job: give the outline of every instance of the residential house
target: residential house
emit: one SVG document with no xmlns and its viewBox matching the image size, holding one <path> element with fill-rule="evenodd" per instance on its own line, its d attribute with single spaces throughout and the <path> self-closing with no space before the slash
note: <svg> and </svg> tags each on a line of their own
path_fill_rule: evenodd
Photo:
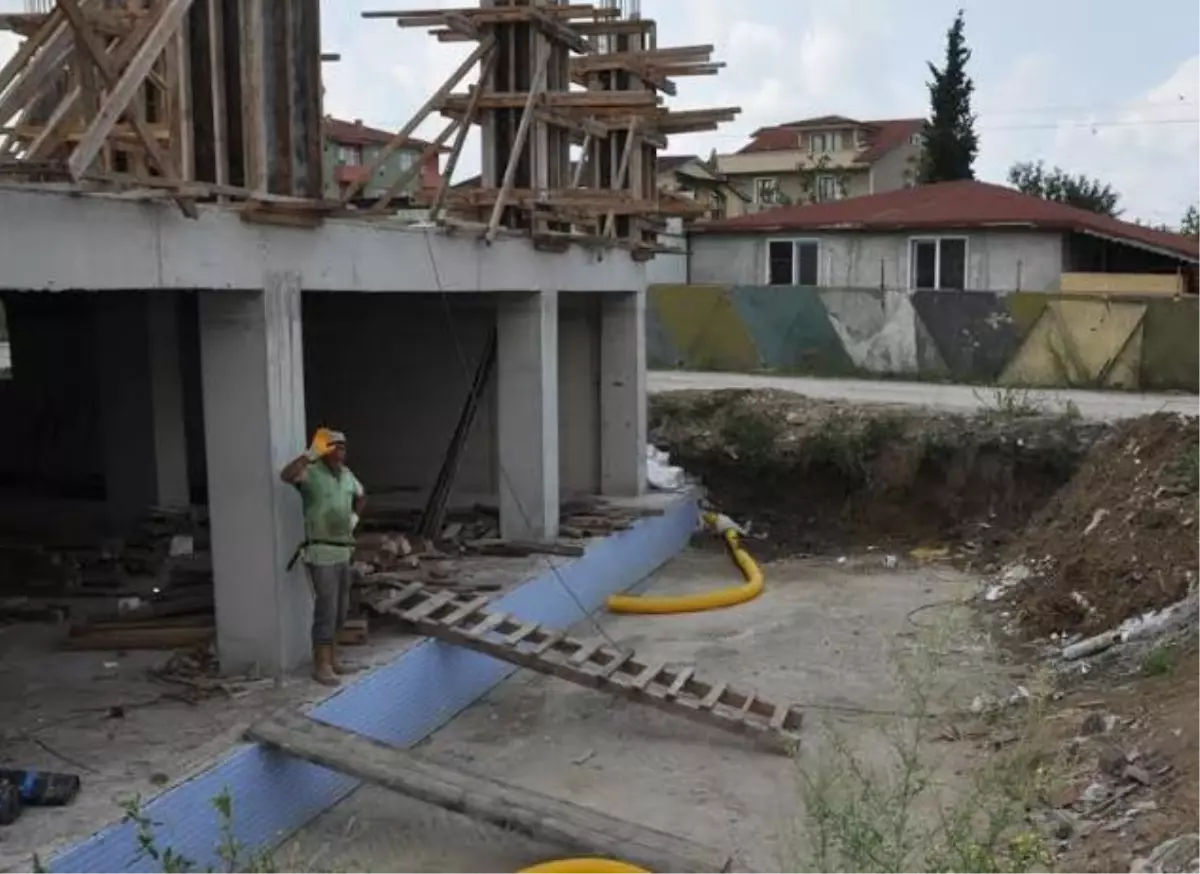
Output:
<svg viewBox="0 0 1200 874">
<path fill-rule="evenodd" d="M 747 200 L 746 195 L 739 189 L 731 185 L 726 177 L 717 171 L 713 164 L 694 155 L 659 155 L 657 161 L 657 187 L 659 192 L 691 199 L 704 209 L 704 219 L 721 219 L 727 217 L 727 204 L 730 199 Z"/>
<path fill-rule="evenodd" d="M 324 120 L 325 135 L 324 154 L 325 179 L 329 196 L 338 197 L 351 185 L 361 179 L 394 133 L 364 125 L 360 118 L 351 122 L 327 116 Z M 424 202 L 440 183 L 440 154 L 448 152 L 447 148 L 439 148 L 422 161 L 421 155 L 429 143 L 418 139 L 409 139 L 403 146 L 392 153 L 363 189 L 361 197 L 367 199 L 379 196 L 417 163 L 422 162 L 419 171 L 403 188 L 396 200 L 400 204 L 416 205 Z"/>
<path fill-rule="evenodd" d="M 754 131 L 750 142 L 736 153 L 716 156 L 716 170 L 746 195 L 743 199 L 729 201 L 726 217 L 734 217 L 786 204 L 821 202 L 897 190 L 913 184 L 922 145 L 923 118 L 864 121 L 833 115 L 784 123 Z"/>
<path fill-rule="evenodd" d="M 689 281 L 693 283 L 971 291 L 1196 292 L 1196 270 L 1200 255 L 1200 242 L 1195 238 L 1146 227 L 1021 193 L 1007 187 L 975 181 L 958 181 L 926 185 L 825 203 L 779 207 L 762 212 L 695 226 L 689 235 Z"/>
</svg>

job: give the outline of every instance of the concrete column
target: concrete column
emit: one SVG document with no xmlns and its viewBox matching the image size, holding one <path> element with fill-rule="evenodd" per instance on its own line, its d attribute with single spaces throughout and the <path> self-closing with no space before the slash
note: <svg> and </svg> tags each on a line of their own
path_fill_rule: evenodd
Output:
<svg viewBox="0 0 1200 874">
<path fill-rule="evenodd" d="M 557 537 L 559 520 L 558 321 L 557 291 L 501 296 L 497 309 L 497 406 L 498 484 L 501 536 L 506 538 L 543 540 Z"/>
<path fill-rule="evenodd" d="M 298 494 L 279 480 L 279 470 L 306 446 L 299 278 L 290 274 L 269 274 L 261 292 L 201 291 L 199 321 L 209 505 L 215 587 L 218 654 L 223 672 L 276 674 L 299 665 L 308 655 L 310 639 L 311 606 L 301 567 L 288 572 L 285 566 L 304 533 Z"/>
<path fill-rule="evenodd" d="M 612 496 L 634 496 L 643 494 L 646 488 L 646 452 L 647 430 L 645 330 L 645 291 L 600 294 L 600 482 L 602 494 Z"/>
<path fill-rule="evenodd" d="M 97 387 L 107 500 L 110 520 L 117 528 L 130 524 L 152 506 L 188 505 L 189 491 L 179 355 L 176 298 L 172 292 L 120 292 L 104 292 L 96 298 L 95 337 Z"/>
<path fill-rule="evenodd" d="M 560 294 L 559 305 L 559 422 L 560 494 L 567 498 L 598 494 L 600 473 L 599 422 L 599 294 Z"/>
<path fill-rule="evenodd" d="M 151 292 L 148 298 L 149 351 L 155 468 L 158 505 L 175 507 L 191 505 L 187 442 L 185 425 L 178 298 L 172 291 Z"/>
</svg>

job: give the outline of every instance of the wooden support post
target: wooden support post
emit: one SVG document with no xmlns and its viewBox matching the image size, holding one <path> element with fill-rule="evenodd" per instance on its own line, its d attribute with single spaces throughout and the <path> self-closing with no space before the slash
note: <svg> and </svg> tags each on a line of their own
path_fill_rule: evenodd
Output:
<svg viewBox="0 0 1200 874">
<path fill-rule="evenodd" d="M 456 119 L 451 119 L 434 140 L 425 146 L 417 160 L 397 177 L 380 196 L 376 202 L 369 208 L 368 212 L 378 214 L 384 212 L 396 196 L 421 172 L 425 161 L 432 155 L 436 154 L 455 131 L 466 125 Z"/>
<path fill-rule="evenodd" d="M 526 100 L 516 135 L 512 144 L 508 162 L 500 189 L 484 236 L 488 243 L 494 241 L 507 197 L 512 188 L 518 162 L 527 140 L 533 116 L 533 107 L 544 88 L 550 51 L 544 47 L 539 57 L 537 70 Z"/>
<path fill-rule="evenodd" d="M 494 45 L 483 60 L 479 80 L 475 87 L 460 126 L 437 191 L 430 209 L 429 217 L 431 222 L 437 222 L 450 188 L 452 176 L 456 169 L 466 138 L 470 131 L 476 115 L 480 96 L 495 66 L 497 53 Z"/>
<path fill-rule="evenodd" d="M 348 187 L 342 198 L 342 203 L 350 203 L 362 190 L 366 184 L 398 148 L 403 145 L 434 108 L 438 106 L 470 70 L 491 48 L 493 40 L 489 37 L 481 43 L 404 126 L 381 150 L 361 178 Z"/>
<path fill-rule="evenodd" d="M 637 133 L 638 120 L 635 116 L 631 121 L 616 178 L 612 186 L 613 192 L 620 192 L 624 187 L 634 143 Z M 607 237 L 613 236 L 615 227 L 615 211 L 611 209 L 607 213 L 603 234 Z"/>
<path fill-rule="evenodd" d="M 549 797 L 478 774 L 453 768 L 365 737 L 298 715 L 281 715 L 250 727 L 248 738 L 304 760 L 535 839 L 559 844 L 568 852 L 622 859 L 652 871 L 716 872 L 729 870 L 731 859 L 726 854 L 640 824 L 622 820 L 563 799 Z"/>
<path fill-rule="evenodd" d="M 176 31 L 193 0 L 165 0 L 154 25 L 124 71 L 119 77 L 109 64 L 107 56 L 97 43 L 94 35 L 74 0 L 60 0 L 59 4 L 80 36 L 110 90 L 107 98 L 67 162 L 72 178 L 79 179 L 91 164 L 119 117 L 123 115 L 168 41 Z M 178 175 L 144 121 L 134 116 L 134 127 L 148 152 L 165 176 Z"/>
</svg>

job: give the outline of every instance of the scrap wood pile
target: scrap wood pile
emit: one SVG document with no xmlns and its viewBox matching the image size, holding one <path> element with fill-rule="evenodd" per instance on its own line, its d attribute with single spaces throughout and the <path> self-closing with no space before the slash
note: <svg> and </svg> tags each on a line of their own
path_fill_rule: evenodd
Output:
<svg viewBox="0 0 1200 874">
<path fill-rule="evenodd" d="M 411 533 L 417 529 L 420 511 L 369 507 L 362 521 L 354 558 L 360 602 L 368 605 L 389 597 L 393 590 L 418 582 L 432 589 L 473 597 L 499 593 L 503 584 L 496 580 L 478 578 L 469 563 L 461 560 L 476 557 L 522 558 L 537 555 L 576 557 L 583 555 L 585 541 L 632 528 L 641 516 L 661 514 L 658 510 L 618 507 L 596 498 L 564 502 L 560 511 L 560 538 L 554 542 L 536 542 L 500 538 L 497 507 L 478 503 L 471 509 L 449 513 L 439 537 L 430 538 Z"/>
<path fill-rule="evenodd" d="M 213 626 L 213 590 L 206 515 L 202 509 L 154 509 L 125 537 L 77 542 L 32 542 L 28 539 L 0 544 L 0 616 L 11 618 L 49 618 L 71 622 L 65 647 L 75 649 L 177 648 L 211 638 Z"/>
<path fill-rule="evenodd" d="M 1095 634 L 1150 611 L 1157 611 L 1185 600 L 1197 585 L 1197 420 L 1163 413 L 1132 420 L 1119 426 L 1093 447 L 1069 483 L 1060 490 L 1011 547 L 1008 566 L 997 595 L 1013 607 L 1022 627 L 1031 634 Z"/>
</svg>

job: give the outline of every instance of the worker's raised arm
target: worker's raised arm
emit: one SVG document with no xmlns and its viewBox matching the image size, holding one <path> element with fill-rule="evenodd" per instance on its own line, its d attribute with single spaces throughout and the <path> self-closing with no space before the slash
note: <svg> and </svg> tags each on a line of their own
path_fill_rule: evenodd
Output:
<svg viewBox="0 0 1200 874">
<path fill-rule="evenodd" d="M 284 466 L 280 472 L 280 477 L 283 482 L 290 485 L 295 485 L 302 481 L 307 474 L 308 469 L 313 462 L 308 452 L 300 455 Z"/>
</svg>

